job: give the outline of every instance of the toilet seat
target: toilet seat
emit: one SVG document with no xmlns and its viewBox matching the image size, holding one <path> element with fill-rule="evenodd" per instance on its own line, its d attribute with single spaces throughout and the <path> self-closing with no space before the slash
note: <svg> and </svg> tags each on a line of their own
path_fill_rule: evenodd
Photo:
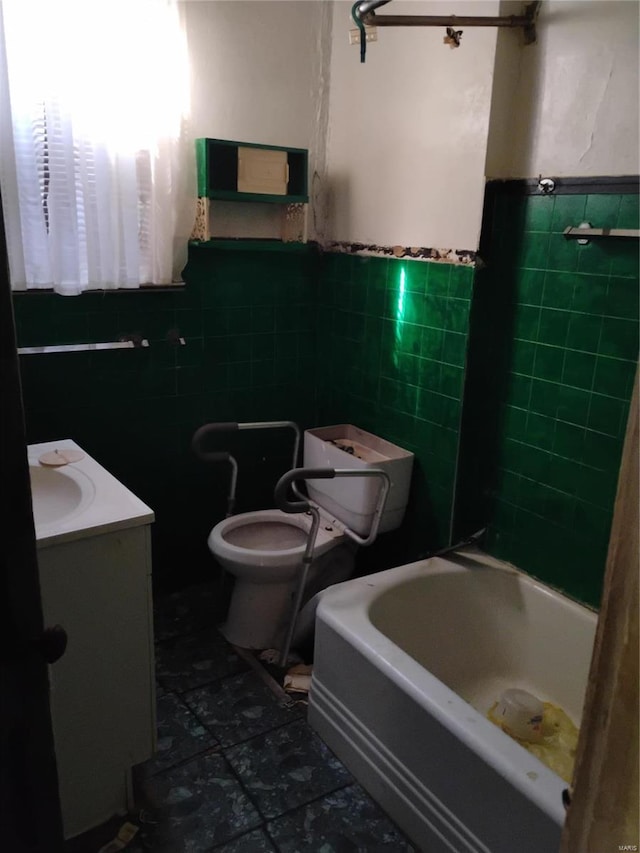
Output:
<svg viewBox="0 0 640 853">
<path fill-rule="evenodd" d="M 311 516 L 306 514 L 289 514 L 276 509 L 243 513 L 229 517 L 216 524 L 208 536 L 208 547 L 224 566 L 231 568 L 236 577 L 254 573 L 256 567 L 260 567 L 260 578 L 262 582 L 281 582 L 290 577 L 294 577 L 302 562 L 311 525 Z M 321 521 L 313 551 L 314 560 L 344 539 L 344 526 L 324 512 L 319 506 Z"/>
</svg>

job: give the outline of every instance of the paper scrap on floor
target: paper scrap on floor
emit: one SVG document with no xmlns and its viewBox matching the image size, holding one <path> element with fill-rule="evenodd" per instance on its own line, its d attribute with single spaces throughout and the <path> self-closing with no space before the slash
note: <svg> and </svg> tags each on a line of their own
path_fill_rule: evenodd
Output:
<svg viewBox="0 0 640 853">
<path fill-rule="evenodd" d="M 297 664 L 289 669 L 284 678 L 284 688 L 286 692 L 295 693 L 308 693 L 310 688 L 313 665 Z"/>
<path fill-rule="evenodd" d="M 138 831 L 138 827 L 126 821 L 122 826 L 114 839 L 100 849 L 97 853 L 116 853 L 124 849 L 131 841 Z"/>
</svg>

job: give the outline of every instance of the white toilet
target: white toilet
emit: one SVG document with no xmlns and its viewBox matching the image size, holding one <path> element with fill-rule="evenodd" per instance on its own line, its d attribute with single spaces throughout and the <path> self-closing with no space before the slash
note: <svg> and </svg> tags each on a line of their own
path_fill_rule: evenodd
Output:
<svg viewBox="0 0 640 853">
<path fill-rule="evenodd" d="M 319 510 L 320 520 L 303 594 L 302 604 L 326 587 L 347 579 L 352 575 L 355 551 L 359 543 L 364 543 L 371 527 L 380 491 L 380 481 L 372 477 L 357 476 L 358 470 L 371 469 L 383 470 L 390 478 L 390 487 L 378 527 L 378 533 L 394 529 L 401 523 L 407 503 L 414 454 L 349 424 L 306 430 L 304 437 L 304 468 L 351 469 L 355 475 L 338 479 L 310 479 L 306 481 L 309 503 Z M 294 597 L 312 524 L 311 514 L 285 512 L 274 509 L 231 515 L 215 525 L 208 536 L 208 546 L 215 558 L 235 579 L 227 620 L 220 630 L 232 644 L 249 649 L 280 649 L 290 624 Z"/>
</svg>

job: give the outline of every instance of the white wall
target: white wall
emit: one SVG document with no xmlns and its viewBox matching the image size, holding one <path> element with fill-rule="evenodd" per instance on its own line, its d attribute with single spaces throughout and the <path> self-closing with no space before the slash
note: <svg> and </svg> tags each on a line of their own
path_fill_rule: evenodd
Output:
<svg viewBox="0 0 640 853">
<path fill-rule="evenodd" d="M 496 32 L 494 28 L 465 28 L 461 47 L 453 49 L 443 44 L 444 28 L 378 28 L 378 41 L 368 45 L 365 64 L 360 63 L 358 46 L 349 46 L 351 1 L 334 3 L 328 148 L 329 238 L 340 241 L 438 248 L 477 249 L 480 230 Z M 380 9 L 378 14 L 456 14 L 497 15 L 498 3 L 481 1 L 409 2 L 396 1 Z"/>
<path fill-rule="evenodd" d="M 191 63 L 191 133 L 192 137 L 211 137 L 310 149 L 310 183 L 315 170 L 324 171 L 329 40 L 332 4 L 317 0 L 188 0 L 183 5 Z M 230 215 L 238 210 L 229 206 Z"/>
<path fill-rule="evenodd" d="M 634 0 L 564 0 L 553 2 L 546 0 L 541 5 L 537 28 L 537 44 L 517 50 L 511 32 L 501 32 L 498 43 L 487 174 L 492 177 L 583 176 L 630 175 L 639 173 L 639 39 L 638 26 L 640 5 Z"/>
<path fill-rule="evenodd" d="M 543 0 L 538 21 L 538 44 L 524 48 L 520 29 L 465 28 L 460 49 L 445 47 L 441 28 L 379 28 L 377 42 L 368 45 L 366 64 L 359 63 L 359 47 L 349 45 L 351 0 L 189 0 L 184 5 L 192 66 L 192 134 L 309 148 L 312 209 L 310 237 L 348 242 L 474 250 L 479 242 L 485 177 L 585 176 L 639 173 L 638 110 L 638 3 L 633 0 Z M 522 12 L 523 2 L 498 4 L 498 0 L 396 0 L 377 14 L 492 14 Z M 228 227 L 233 231 L 238 210 L 231 206 Z"/>
</svg>

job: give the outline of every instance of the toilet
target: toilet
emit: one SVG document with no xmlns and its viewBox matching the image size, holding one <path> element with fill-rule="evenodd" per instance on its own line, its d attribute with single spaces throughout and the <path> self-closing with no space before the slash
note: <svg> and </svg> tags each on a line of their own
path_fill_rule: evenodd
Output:
<svg viewBox="0 0 640 853">
<path fill-rule="evenodd" d="M 407 503 L 414 454 L 350 424 L 342 424 L 304 431 L 304 468 L 349 469 L 354 475 L 337 479 L 308 479 L 306 483 L 309 504 L 318 510 L 320 520 L 304 590 L 302 604 L 330 585 L 346 580 L 352 575 L 356 548 L 370 530 L 380 491 L 380 480 L 357 475 L 366 468 L 382 470 L 390 477 L 390 487 L 378 528 L 380 533 L 397 528 L 401 523 Z M 235 578 L 227 619 L 220 629 L 230 643 L 246 649 L 280 649 L 292 617 L 292 605 L 312 524 L 312 514 L 284 512 L 278 508 L 229 516 L 214 526 L 208 537 L 208 547 L 221 566 Z"/>
</svg>

